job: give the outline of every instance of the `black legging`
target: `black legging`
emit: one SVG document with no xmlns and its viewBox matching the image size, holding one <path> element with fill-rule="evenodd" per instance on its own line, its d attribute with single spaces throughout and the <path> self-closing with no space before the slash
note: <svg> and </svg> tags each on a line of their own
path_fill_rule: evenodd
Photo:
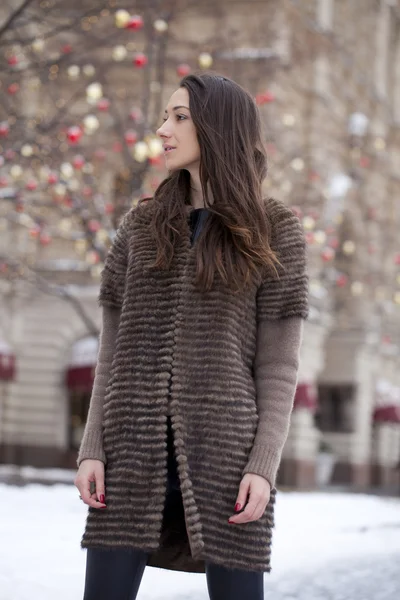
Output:
<svg viewBox="0 0 400 600">
<path fill-rule="evenodd" d="M 87 553 L 84 600 L 136 600 L 137 595 L 148 558 L 147 553 L 139 550 L 88 548 Z M 263 573 L 257 572 L 232 569 L 206 562 L 206 577 L 210 600 L 263 600 Z M 170 498 L 179 491 L 179 482 L 173 448 L 172 434 L 170 421 L 168 418 L 168 486 Z"/>
</svg>

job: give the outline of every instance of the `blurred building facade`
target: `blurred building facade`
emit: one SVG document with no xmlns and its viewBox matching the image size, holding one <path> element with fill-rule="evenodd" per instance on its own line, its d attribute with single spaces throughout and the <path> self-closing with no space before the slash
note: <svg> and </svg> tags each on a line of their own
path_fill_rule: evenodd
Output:
<svg viewBox="0 0 400 600">
<path fill-rule="evenodd" d="M 285 201 L 302 218 L 308 240 L 311 313 L 305 327 L 298 386 L 289 436 L 285 447 L 278 483 L 307 489 L 328 482 L 359 487 L 396 485 L 399 481 L 400 439 L 400 240 L 400 4 L 394 0 L 312 0 L 257 2 L 226 0 L 211 4 L 202 2 L 181 12 L 173 23 L 174 51 L 177 57 L 189 46 L 214 55 L 214 69 L 233 77 L 253 92 L 266 96 L 258 99 L 265 125 L 271 172 L 264 191 Z M 96 359 L 100 312 L 97 306 L 98 283 L 90 268 L 70 269 L 68 261 L 76 260 L 75 244 L 60 242 L 31 250 L 40 253 L 41 276 L 63 287 L 69 296 L 47 294 L 44 286 L 17 279 L 1 283 L 0 338 L 0 461 L 20 464 L 73 467 L 87 411 Z M 103 163 L 104 191 L 111 199 L 115 172 Z M 3 245 L 9 247 L 19 234 L 19 225 L 14 226 Z M 176 77 L 165 83 L 164 102 L 176 87 Z M 223 27 L 220 44 L 214 41 Z"/>
</svg>

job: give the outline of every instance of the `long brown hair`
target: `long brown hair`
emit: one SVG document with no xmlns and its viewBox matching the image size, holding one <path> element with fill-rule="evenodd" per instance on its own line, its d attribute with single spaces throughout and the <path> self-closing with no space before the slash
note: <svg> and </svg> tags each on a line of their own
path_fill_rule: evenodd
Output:
<svg viewBox="0 0 400 600">
<path fill-rule="evenodd" d="M 270 228 L 263 204 L 261 185 L 267 171 L 267 164 L 262 137 L 259 111 L 252 96 L 237 83 L 225 77 L 209 73 L 189 74 L 181 80 L 180 85 L 188 90 L 190 112 L 196 131 L 200 148 L 200 178 L 204 203 L 211 213 L 197 242 L 197 255 L 196 284 L 202 291 L 208 291 L 211 287 L 217 270 L 225 284 L 237 291 L 244 288 L 249 281 L 252 273 L 260 273 L 260 265 L 276 271 L 275 263 L 279 263 L 269 244 Z M 185 231 L 187 215 L 186 207 L 190 202 L 190 173 L 183 169 L 171 173 L 158 187 L 151 201 L 157 204 L 151 218 L 150 231 L 157 245 L 157 256 L 152 268 L 169 268 L 173 255 L 176 241 Z M 209 190 L 214 202 L 210 203 Z"/>
</svg>

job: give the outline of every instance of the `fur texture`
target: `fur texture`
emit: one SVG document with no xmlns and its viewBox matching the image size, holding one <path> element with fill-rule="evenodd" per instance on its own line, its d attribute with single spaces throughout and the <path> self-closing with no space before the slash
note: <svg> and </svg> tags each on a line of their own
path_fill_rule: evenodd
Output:
<svg viewBox="0 0 400 600">
<path fill-rule="evenodd" d="M 89 509 L 82 547 L 121 547 L 141 549 L 150 553 L 149 565 L 188 571 L 204 571 L 204 560 L 231 567 L 248 570 L 269 571 L 276 488 L 272 488 L 270 501 L 261 520 L 241 525 L 229 525 L 242 476 L 246 469 L 256 435 L 258 419 L 253 368 L 256 345 L 256 328 L 259 321 L 296 316 L 306 318 L 308 311 L 307 276 L 303 230 L 297 217 L 280 202 L 268 200 L 265 205 L 272 225 L 272 245 L 282 264 L 280 280 L 268 277 L 247 287 L 245 292 L 234 294 L 223 285 L 217 274 L 211 292 L 201 293 L 194 286 L 196 247 L 190 245 L 190 228 L 177 246 L 171 269 L 167 272 L 147 270 L 147 264 L 155 260 L 155 249 L 148 232 L 151 203 L 132 210 L 125 216 L 109 253 L 103 273 L 99 301 L 102 306 L 122 308 L 111 372 L 104 403 L 103 438 L 106 466 L 107 509 L 100 511 Z M 171 413 L 186 529 L 172 519 L 161 528 L 166 490 L 167 432 L 166 414 Z M 168 406 L 169 384 L 172 397 Z"/>
</svg>

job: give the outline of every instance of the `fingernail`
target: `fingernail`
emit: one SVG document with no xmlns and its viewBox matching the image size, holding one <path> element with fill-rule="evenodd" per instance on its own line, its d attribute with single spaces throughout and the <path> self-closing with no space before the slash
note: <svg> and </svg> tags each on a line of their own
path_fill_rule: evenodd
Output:
<svg viewBox="0 0 400 600">
<path fill-rule="evenodd" d="M 233 524 L 234 524 L 234 521 L 232 521 L 229 519 L 228 518 L 228 523 Z"/>
<path fill-rule="evenodd" d="M 98 508 L 103 509 L 108 508 L 105 506 L 102 506 Z"/>
<path fill-rule="evenodd" d="M 235 512 L 239 511 L 241 509 L 241 505 L 240 503 L 236 503 L 235 507 L 234 511 L 235 509 Z"/>
<path fill-rule="evenodd" d="M 104 504 L 105 502 L 105 498 L 104 494 L 101 494 L 99 498 L 100 502 Z"/>
</svg>

